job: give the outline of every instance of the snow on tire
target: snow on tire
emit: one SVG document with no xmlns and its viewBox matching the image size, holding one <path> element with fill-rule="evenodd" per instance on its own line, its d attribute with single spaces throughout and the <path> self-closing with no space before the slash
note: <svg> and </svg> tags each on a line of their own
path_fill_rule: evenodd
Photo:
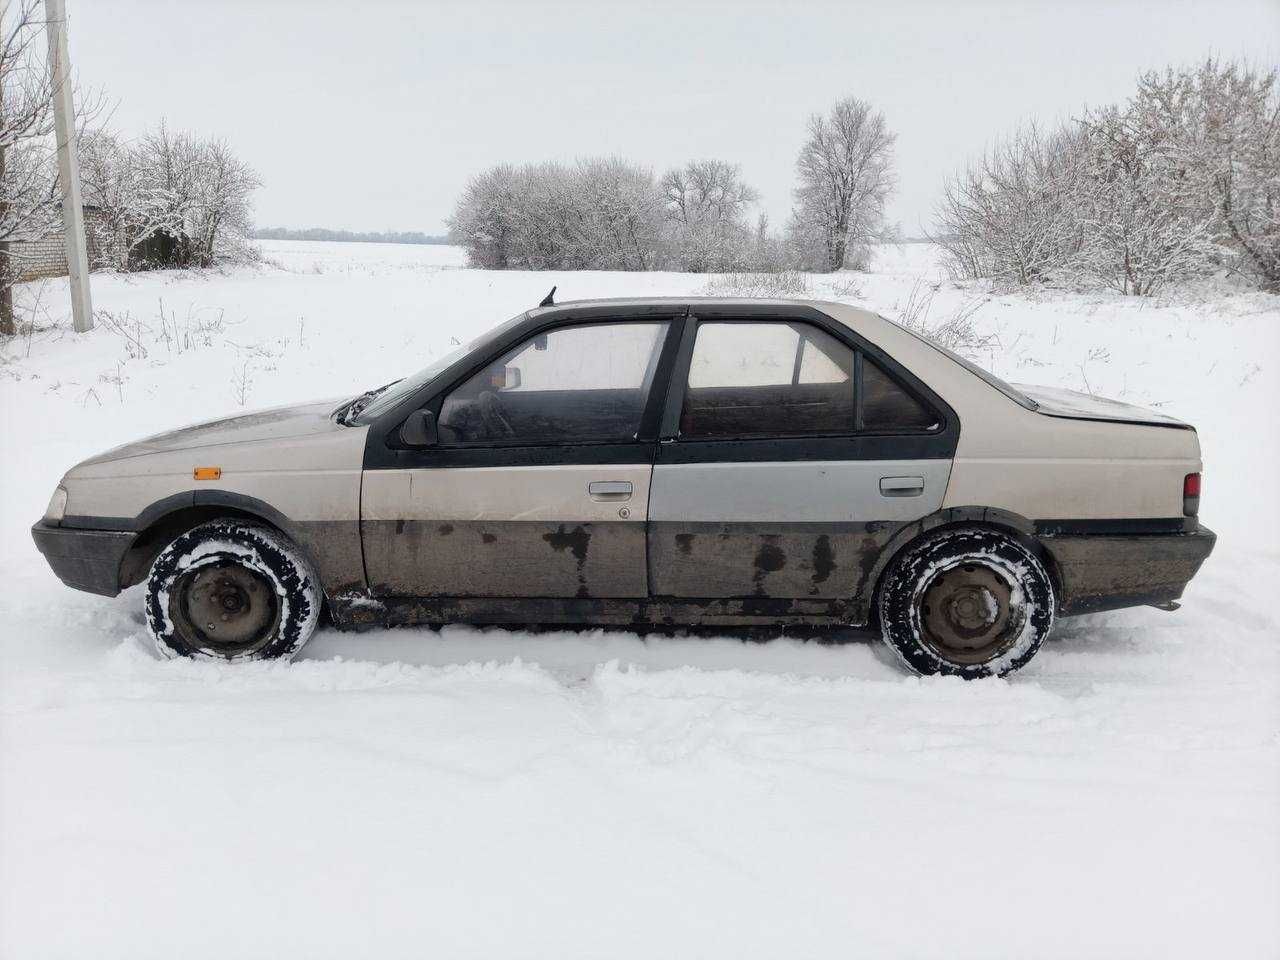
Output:
<svg viewBox="0 0 1280 960">
<path fill-rule="evenodd" d="M 922 675 L 944 674 L 970 678 L 1002 676 L 1022 667 L 1034 656 L 1053 625 L 1055 606 L 1054 585 L 1040 560 L 1030 549 L 1009 536 L 988 528 L 968 527 L 943 530 L 906 549 L 890 566 L 880 590 L 878 609 L 882 637 L 906 667 Z"/>
<path fill-rule="evenodd" d="M 322 596 L 317 575 L 301 552 L 278 532 L 255 523 L 227 519 L 203 524 L 177 537 L 155 559 L 147 582 L 146 609 L 148 625 L 161 655 L 170 658 L 182 656 L 223 661 L 291 659 L 311 637 L 319 618 Z"/>
</svg>

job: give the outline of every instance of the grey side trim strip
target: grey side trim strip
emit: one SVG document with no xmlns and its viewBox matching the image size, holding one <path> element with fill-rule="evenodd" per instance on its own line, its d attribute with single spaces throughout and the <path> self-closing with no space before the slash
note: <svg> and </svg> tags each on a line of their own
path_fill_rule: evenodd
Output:
<svg viewBox="0 0 1280 960">
<path fill-rule="evenodd" d="M 941 507 L 951 469 L 950 459 L 920 460 L 854 460 L 679 464 L 657 464 L 653 471 L 650 513 L 651 521 L 800 522 L 826 523 L 917 520 Z M 880 488 L 883 478 L 918 477 L 920 495 L 907 497 L 887 494 Z"/>
</svg>

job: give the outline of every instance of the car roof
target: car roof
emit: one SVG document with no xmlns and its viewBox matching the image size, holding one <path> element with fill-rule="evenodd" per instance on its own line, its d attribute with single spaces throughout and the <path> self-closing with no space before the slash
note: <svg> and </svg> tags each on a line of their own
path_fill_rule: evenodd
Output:
<svg viewBox="0 0 1280 960">
<path fill-rule="evenodd" d="M 528 316 L 535 318 L 554 312 L 589 311 L 600 308 L 690 307 L 713 305 L 717 306 L 742 307 L 816 308 L 828 313 L 832 307 L 845 311 L 856 311 L 872 317 L 876 314 L 849 305 L 812 299 L 790 298 L 691 296 L 593 298 L 558 302 L 545 307 L 536 307 L 528 312 Z"/>
<path fill-rule="evenodd" d="M 648 314 L 662 315 L 687 309 L 693 316 L 702 311 L 731 316 L 740 310 L 741 316 L 765 319 L 773 312 L 780 318 L 804 319 L 816 312 L 877 343 L 888 337 L 891 341 L 904 331 L 878 313 L 843 303 L 813 299 L 697 296 L 669 297 L 630 297 L 583 299 L 536 307 L 519 316 L 512 324 L 521 328 L 535 326 L 541 321 L 556 319 L 603 319 L 612 314 L 628 314 L 632 320 Z"/>
<path fill-rule="evenodd" d="M 980 405 L 992 404 L 992 393 L 1003 396 L 1005 400 L 1027 409 L 1035 409 L 1033 405 L 1000 381 L 963 358 L 944 350 L 924 337 L 869 310 L 841 302 L 812 299 L 685 296 L 584 299 L 535 308 L 521 316 L 522 323 L 532 326 L 545 319 L 606 318 L 610 313 L 625 312 L 634 320 L 649 313 L 659 316 L 684 309 L 693 314 L 713 308 L 717 314 L 731 316 L 740 308 L 744 317 L 767 319 L 773 311 L 781 319 L 803 319 L 815 311 L 847 328 L 882 350 L 950 403 L 952 396 L 969 396 Z"/>
</svg>

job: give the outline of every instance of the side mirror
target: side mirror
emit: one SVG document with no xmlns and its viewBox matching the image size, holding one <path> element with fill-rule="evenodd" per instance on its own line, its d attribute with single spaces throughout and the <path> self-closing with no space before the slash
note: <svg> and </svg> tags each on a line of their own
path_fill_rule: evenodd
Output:
<svg viewBox="0 0 1280 960">
<path fill-rule="evenodd" d="M 400 439 L 407 446 L 413 448 L 424 448 L 434 446 L 438 443 L 438 434 L 435 414 L 428 410 L 417 410 L 410 414 L 402 426 L 400 432 Z"/>
</svg>

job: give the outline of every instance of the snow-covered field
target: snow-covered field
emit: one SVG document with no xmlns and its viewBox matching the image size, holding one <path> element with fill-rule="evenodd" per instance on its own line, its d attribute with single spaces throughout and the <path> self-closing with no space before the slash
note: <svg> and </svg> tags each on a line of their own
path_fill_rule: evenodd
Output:
<svg viewBox="0 0 1280 960">
<path fill-rule="evenodd" d="M 65 590 L 47 570 L 27 532 L 70 464 L 127 439 L 249 407 L 352 393 L 408 372 L 560 288 L 558 298 L 700 292 L 707 279 L 680 274 L 539 274 L 468 271 L 455 248 L 267 241 L 268 267 L 215 273 L 95 276 L 95 306 L 113 318 L 82 338 L 69 333 L 64 282 L 27 286 L 19 300 L 40 329 L 0 348 L 0 570 L 0 957 L 1044 957 L 1271 957 L 1280 952 L 1280 483 L 1280 300 L 1219 284 L 1156 302 L 1054 294 L 989 297 L 975 316 L 991 343 L 978 358 L 1007 379 L 1084 389 L 1159 408 L 1198 425 L 1206 461 L 1203 518 L 1221 540 L 1176 615 L 1145 608 L 1063 621 L 1032 665 L 1006 682 L 906 678 L 877 644 L 638 639 L 630 634 L 404 630 L 355 636 L 322 631 L 295 664 L 236 667 L 156 660 L 145 637 L 137 588 L 111 601 Z M 812 295 L 901 313 L 919 277 L 937 276 L 930 246 L 882 249 L 871 274 L 811 278 Z M 981 294 L 944 283 L 930 313 L 943 320 Z"/>
</svg>

